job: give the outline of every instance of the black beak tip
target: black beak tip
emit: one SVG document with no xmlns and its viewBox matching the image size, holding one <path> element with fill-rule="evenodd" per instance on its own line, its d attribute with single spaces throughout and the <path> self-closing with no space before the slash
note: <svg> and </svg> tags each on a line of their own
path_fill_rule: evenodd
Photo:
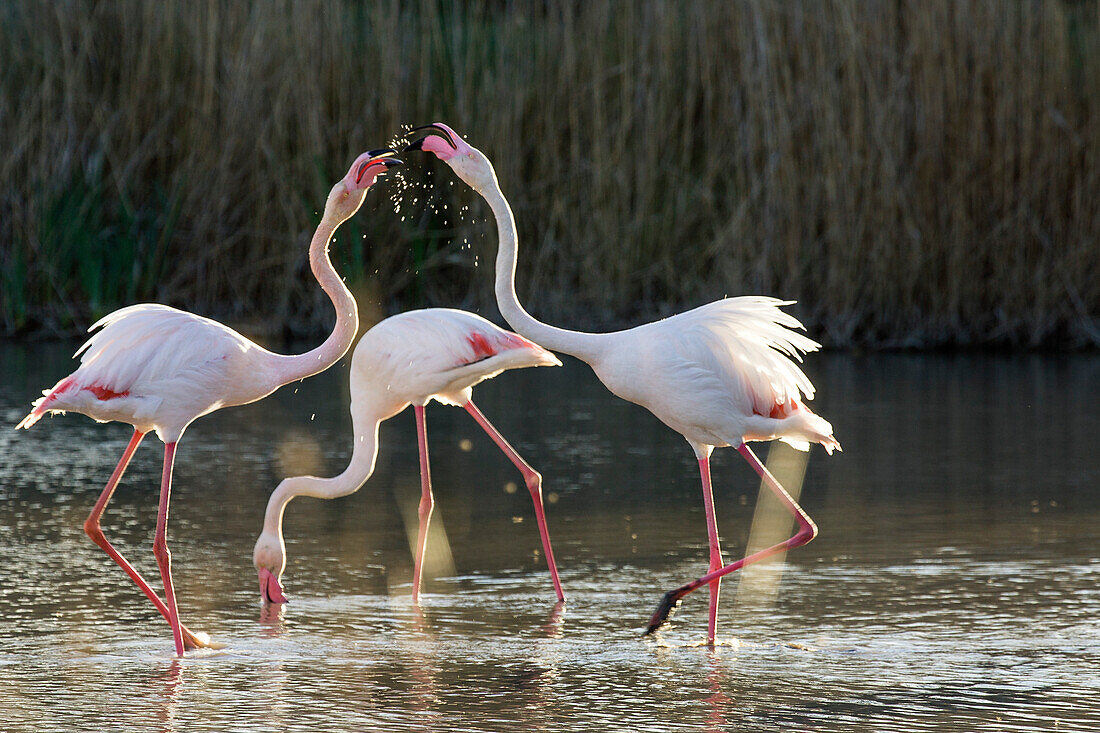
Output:
<svg viewBox="0 0 1100 733">
<path fill-rule="evenodd" d="M 409 144 L 402 150 L 402 152 L 417 151 L 422 151 L 422 145 L 425 138 L 421 138 Z"/>
<path fill-rule="evenodd" d="M 434 134 L 444 139 L 453 150 L 457 150 L 457 145 L 450 132 L 446 128 L 434 123 L 432 123 L 414 128 L 407 133 L 410 135 L 426 130 L 428 134 Z M 423 148 L 418 147 L 414 149 L 419 150 Z M 422 143 L 424 138 L 419 141 Z"/>
<path fill-rule="evenodd" d="M 367 169 L 371 166 L 377 164 L 381 165 L 388 170 L 389 168 L 404 165 L 403 161 L 394 157 L 380 157 L 373 155 L 374 151 L 372 151 L 372 158 L 361 165 L 358 171 L 356 178 L 357 183 L 361 180 Z M 395 151 L 387 149 L 382 152 L 390 156 L 395 155 Z"/>
</svg>

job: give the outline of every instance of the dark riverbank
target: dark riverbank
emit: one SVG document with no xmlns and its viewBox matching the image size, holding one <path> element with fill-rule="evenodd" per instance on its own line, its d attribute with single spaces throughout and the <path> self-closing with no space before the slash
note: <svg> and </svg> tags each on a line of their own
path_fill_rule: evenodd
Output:
<svg viewBox="0 0 1100 733">
<path fill-rule="evenodd" d="M 76 334 L 102 314 L 127 303 L 154 299 L 224 319 L 268 335 L 314 336 L 332 316 L 305 263 L 306 246 L 325 193 L 357 152 L 384 144 L 404 125 L 445 119 L 490 156 L 517 213 L 521 238 L 520 295 L 543 319 L 603 329 L 673 312 L 729 294 L 767 294 L 800 300 L 795 310 L 816 338 L 834 346 L 1069 346 L 1100 343 L 1100 3 L 1090 2 L 1005 3 L 990 0 L 958 3 L 614 3 L 569 7 L 489 3 L 160 3 L 9 4 L 0 9 L 0 139 L 7 141 L 0 169 L 0 335 Z M 397 185 L 382 183 L 332 246 L 334 259 L 370 314 L 440 304 L 492 312 L 491 275 L 496 233 L 483 205 L 439 163 L 418 156 L 405 174 L 417 184 L 394 201 Z"/>
</svg>

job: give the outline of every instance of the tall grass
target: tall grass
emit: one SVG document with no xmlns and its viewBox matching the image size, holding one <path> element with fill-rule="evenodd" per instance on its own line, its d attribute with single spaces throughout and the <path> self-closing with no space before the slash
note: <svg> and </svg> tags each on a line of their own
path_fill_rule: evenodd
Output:
<svg viewBox="0 0 1100 733">
<path fill-rule="evenodd" d="M 304 252 L 327 190 L 359 151 L 384 144 L 405 123 L 447 120 L 490 156 L 516 212 L 521 236 L 520 297 L 540 317 L 580 327 L 618 326 L 732 294 L 761 293 L 793 298 L 814 335 L 837 345 L 1046 344 L 1100 343 L 1100 3 L 1092 1 L 700 2 L 545 3 L 501 2 L 82 2 L 0 4 L 0 285 L 0 330 L 8 334 L 69 331 L 124 303 L 153 298 L 270 332 L 316 333 L 331 319 L 330 307 L 309 274 Z M 382 182 L 333 246 L 334 258 L 367 309 L 380 313 L 435 303 L 492 311 L 491 268 L 496 234 L 484 206 L 436 162 L 419 155 L 409 161 L 409 189 Z"/>
</svg>

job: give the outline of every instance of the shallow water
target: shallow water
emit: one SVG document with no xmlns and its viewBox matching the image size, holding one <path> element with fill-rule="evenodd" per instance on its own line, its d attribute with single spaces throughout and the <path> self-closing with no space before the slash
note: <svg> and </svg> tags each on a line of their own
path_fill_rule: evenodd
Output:
<svg viewBox="0 0 1100 733">
<path fill-rule="evenodd" d="M 438 522 L 421 610 L 410 603 L 409 522 L 414 522 L 419 480 L 411 411 L 383 425 L 377 473 L 359 493 L 331 502 L 297 499 L 286 512 L 288 606 L 277 618 L 263 616 L 250 557 L 268 493 L 284 474 L 339 472 L 350 454 L 346 364 L 255 404 L 206 417 L 189 428 L 178 453 L 169 536 L 182 618 L 228 647 L 173 659 L 170 630 L 127 578 L 82 532 L 81 524 L 129 437 L 129 429 L 73 415 L 45 420 L 29 432 L 10 431 L 37 392 L 68 372 L 71 345 L 0 346 L 0 703 L 6 731 L 513 730 L 965 731 L 1094 730 L 1100 725 L 1100 456 L 1095 447 L 1100 359 L 1094 356 L 813 356 L 808 367 L 820 391 L 815 407 L 831 420 L 846 451 L 830 458 L 815 448 L 806 468 L 801 501 L 822 529 L 814 543 L 724 583 L 718 647 L 704 648 L 706 596 L 690 596 L 669 627 L 653 638 L 639 634 L 662 593 L 705 570 L 706 536 L 695 462 L 687 445 L 643 410 L 608 396 L 583 364 L 507 373 L 475 390 L 478 405 L 545 476 L 550 527 L 568 603 L 556 607 L 527 495 L 517 473 L 462 410 L 434 405 L 427 411 Z M 146 440 L 104 517 L 106 535 L 152 580 L 158 576 L 151 549 L 160 461 L 160 442 Z M 716 500 L 727 557 L 760 540 L 773 513 L 757 506 L 757 481 L 735 451 L 722 450 L 714 461 Z M 797 488 L 800 454 L 776 448 L 769 459 Z"/>
</svg>

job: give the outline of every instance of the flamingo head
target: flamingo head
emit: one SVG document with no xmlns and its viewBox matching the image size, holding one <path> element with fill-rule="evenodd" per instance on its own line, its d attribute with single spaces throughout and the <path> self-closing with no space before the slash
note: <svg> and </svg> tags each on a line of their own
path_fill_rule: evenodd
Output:
<svg viewBox="0 0 1100 733">
<path fill-rule="evenodd" d="M 334 216 L 341 222 L 351 217 L 359 208 L 364 200 L 367 189 L 390 168 L 402 165 L 403 161 L 395 157 L 396 151 L 387 148 L 369 151 L 358 156 L 345 177 L 335 184 L 330 192 L 326 205 L 326 216 Z"/>
<path fill-rule="evenodd" d="M 285 549 L 281 537 L 265 531 L 257 540 L 254 550 L 253 561 L 257 571 L 263 605 L 288 603 L 288 599 L 285 595 L 280 578 L 285 568 L 286 556 Z"/>
<path fill-rule="evenodd" d="M 403 151 L 415 151 L 420 150 L 430 152 L 448 164 L 462 180 L 479 192 L 496 183 L 496 176 L 491 164 L 485 155 L 467 143 L 453 129 L 442 123 L 435 123 L 415 128 L 408 134 L 413 135 L 423 132 L 424 136 L 408 144 Z"/>
</svg>

